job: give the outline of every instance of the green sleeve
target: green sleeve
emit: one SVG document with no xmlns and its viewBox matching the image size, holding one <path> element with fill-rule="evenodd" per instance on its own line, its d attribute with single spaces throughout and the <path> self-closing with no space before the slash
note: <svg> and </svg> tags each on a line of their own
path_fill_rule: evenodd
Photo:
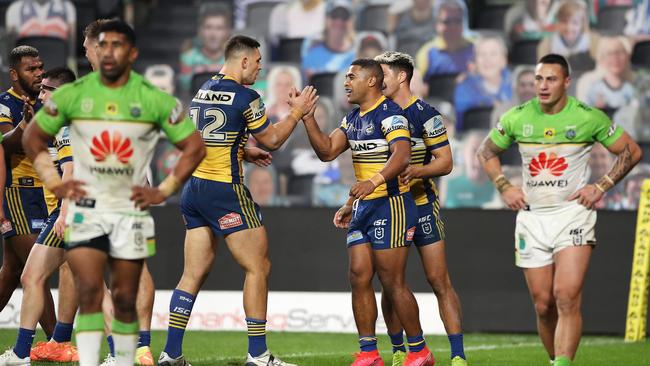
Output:
<svg viewBox="0 0 650 366">
<path fill-rule="evenodd" d="M 494 128 L 490 131 L 489 136 L 493 143 L 502 149 L 506 150 L 511 145 L 514 140 L 514 135 L 512 125 L 512 120 L 510 117 L 510 113 L 505 113 L 501 118 Z"/>
<path fill-rule="evenodd" d="M 55 136 L 61 128 L 67 125 L 69 112 L 67 107 L 72 96 L 73 89 L 69 87 L 63 87 L 53 93 L 51 97 L 35 115 L 35 121 L 42 130 L 51 136 Z"/>
<path fill-rule="evenodd" d="M 604 112 L 594 108 L 591 111 L 592 122 L 594 127 L 593 136 L 596 141 L 600 142 L 603 146 L 608 147 L 618 140 L 622 135 L 624 131 L 621 127 L 614 124 Z"/>
<path fill-rule="evenodd" d="M 167 136 L 171 143 L 175 144 L 183 140 L 189 136 L 195 131 L 195 127 L 188 116 L 181 102 L 177 99 L 171 96 L 165 95 L 163 101 L 165 107 L 161 109 L 163 112 L 159 122 L 161 128 Z"/>
</svg>

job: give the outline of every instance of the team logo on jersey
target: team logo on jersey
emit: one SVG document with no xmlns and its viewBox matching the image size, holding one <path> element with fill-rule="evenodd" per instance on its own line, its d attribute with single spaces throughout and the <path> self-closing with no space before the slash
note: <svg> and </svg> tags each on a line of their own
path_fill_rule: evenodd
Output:
<svg viewBox="0 0 650 366">
<path fill-rule="evenodd" d="M 88 113 L 92 112 L 94 104 L 93 100 L 90 98 L 84 98 L 81 102 L 80 108 L 83 113 Z"/>
<path fill-rule="evenodd" d="M 137 118 L 141 116 L 141 105 L 138 103 L 132 103 L 130 107 L 130 113 L 132 117 Z"/>
<path fill-rule="evenodd" d="M 529 137 L 533 135 L 533 125 L 531 124 L 524 124 L 522 133 L 523 137 Z"/>
<path fill-rule="evenodd" d="M 551 153 L 547 156 L 546 152 L 541 152 L 537 157 L 532 159 L 529 165 L 529 170 L 532 177 L 539 175 L 543 170 L 547 169 L 552 175 L 556 176 L 561 176 L 568 167 L 565 157 L 557 157 L 556 153 Z"/>
<path fill-rule="evenodd" d="M 573 126 L 567 126 L 567 129 L 565 133 L 565 137 L 570 140 L 574 139 L 575 138 L 577 134 L 575 128 L 577 127 Z"/>
<path fill-rule="evenodd" d="M 544 137 L 547 138 L 551 138 L 555 136 L 555 129 L 553 128 L 545 128 L 544 131 Z"/>
<path fill-rule="evenodd" d="M 117 115 L 118 111 L 118 107 L 116 103 L 114 102 L 107 102 L 105 106 L 105 110 L 107 114 L 112 116 Z"/>
<path fill-rule="evenodd" d="M 110 132 L 105 130 L 98 136 L 94 136 L 92 139 L 92 145 L 90 150 L 96 162 L 105 162 L 109 156 L 114 155 L 119 162 L 123 164 L 127 164 L 132 156 L 134 152 L 130 139 L 122 136 L 122 134 L 118 131 L 113 131 L 112 136 Z"/>
<path fill-rule="evenodd" d="M 51 116 L 56 117 L 58 114 L 58 108 L 55 102 L 54 102 L 51 97 L 45 104 L 43 107 L 45 111 L 45 113 Z"/>
<path fill-rule="evenodd" d="M 374 126 L 372 123 L 368 125 L 365 130 L 365 134 L 368 135 L 372 135 L 374 131 Z"/>
</svg>

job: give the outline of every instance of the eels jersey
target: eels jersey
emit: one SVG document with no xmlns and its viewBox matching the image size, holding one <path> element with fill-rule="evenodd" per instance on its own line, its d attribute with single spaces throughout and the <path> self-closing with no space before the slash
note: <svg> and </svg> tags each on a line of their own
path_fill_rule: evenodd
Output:
<svg viewBox="0 0 650 366">
<path fill-rule="evenodd" d="M 403 109 L 410 124 L 412 152 L 410 165 L 422 166 L 430 163 L 433 157 L 432 151 L 445 146 L 449 145 L 446 131 L 441 114 L 433 107 L 419 99 L 413 97 L 408 105 Z M 417 205 L 421 205 L 435 202 L 438 196 L 438 192 L 435 183 L 430 177 L 426 179 L 412 179 L 410 182 L 410 190 Z"/>
<path fill-rule="evenodd" d="M 511 109 L 502 116 L 499 123 L 490 132 L 490 138 L 499 148 L 507 149 L 511 143 L 518 142 L 523 165 L 523 189 L 527 201 L 531 206 L 544 207 L 562 206 L 570 195 L 587 184 L 589 174 L 588 161 L 593 142 L 599 142 L 607 147 L 614 143 L 623 133 L 623 129 L 617 126 L 601 111 L 585 104 L 572 97 L 568 97 L 567 103 L 561 111 L 553 115 L 542 113 L 538 98 L 534 98 L 527 102 Z"/>
<path fill-rule="evenodd" d="M 352 153 L 353 164 L 357 181 L 366 181 L 383 169 L 391 155 L 390 145 L 397 141 L 402 140 L 410 141 L 409 125 L 400 106 L 382 96 L 368 111 L 362 111 L 357 107 L 342 120 L 340 127 L 347 137 Z M 392 197 L 409 191 L 409 186 L 400 182 L 398 176 L 379 186 L 374 191 L 363 199 L 365 200 L 383 197 Z"/>
<path fill-rule="evenodd" d="M 257 92 L 241 85 L 231 78 L 222 74 L 218 74 L 203 84 L 194 97 L 190 105 L 189 114 L 204 140 L 207 150 L 207 155 L 194 172 L 193 176 L 209 180 L 228 183 L 243 183 L 243 173 L 242 164 L 244 153 L 244 147 L 248 139 L 249 133 L 258 133 L 266 129 L 270 123 L 267 118 L 263 101 Z"/>
</svg>

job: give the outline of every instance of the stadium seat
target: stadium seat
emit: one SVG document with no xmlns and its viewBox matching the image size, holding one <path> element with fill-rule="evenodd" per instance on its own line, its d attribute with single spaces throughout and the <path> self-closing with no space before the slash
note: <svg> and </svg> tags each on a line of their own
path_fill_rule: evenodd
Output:
<svg viewBox="0 0 650 366">
<path fill-rule="evenodd" d="M 631 58 L 632 64 L 636 67 L 648 69 L 650 68 L 650 41 L 643 41 L 635 44 L 633 52 Z"/>
<path fill-rule="evenodd" d="M 650 164 L 650 142 L 643 142 L 639 144 L 641 148 L 642 152 L 642 162 L 648 164 Z"/>
<path fill-rule="evenodd" d="M 514 43 L 511 47 L 509 54 L 509 63 L 512 65 L 535 65 L 537 62 L 537 49 L 539 40 L 519 40 Z"/>
<path fill-rule="evenodd" d="M 246 28 L 255 30 L 259 34 L 265 35 L 268 34 L 270 16 L 272 9 L 279 3 L 276 1 L 261 1 L 259 2 L 252 3 L 247 6 L 246 17 Z"/>
<path fill-rule="evenodd" d="M 334 97 L 334 80 L 337 74 L 335 73 L 319 73 L 312 76 L 309 80 L 309 85 L 313 86 L 318 90 L 318 94 L 323 96 Z"/>
<path fill-rule="evenodd" d="M 489 106 L 490 107 L 479 107 L 471 108 L 464 112 L 463 119 L 463 131 L 467 131 L 473 129 L 486 130 L 490 129 L 491 118 L 493 107 Z"/>
<path fill-rule="evenodd" d="M 626 17 L 627 12 L 631 10 L 631 6 L 606 6 L 599 10 L 596 28 L 600 33 L 615 35 L 622 35 L 627 22 Z"/>
<path fill-rule="evenodd" d="M 77 18 L 77 26 L 76 30 L 77 34 L 76 49 L 76 57 L 85 57 L 85 50 L 83 46 L 84 37 L 83 36 L 83 31 L 87 25 L 93 21 L 97 18 L 95 9 L 95 5 L 94 1 L 90 0 L 79 0 L 74 2 L 76 10 Z"/>
<path fill-rule="evenodd" d="M 396 51 L 406 53 L 410 55 L 416 55 L 419 50 L 423 45 L 423 44 L 420 40 L 416 39 L 410 39 L 399 42 L 398 42 L 396 46 Z"/>
<path fill-rule="evenodd" d="M 27 45 L 32 46 L 39 50 L 40 56 L 45 65 L 46 69 L 67 65 L 68 49 L 68 43 L 60 38 L 48 37 L 41 37 L 36 36 L 32 37 L 25 37 L 21 38 L 16 41 L 16 46 L 21 45 Z"/>
<path fill-rule="evenodd" d="M 456 79 L 459 74 L 445 74 L 433 75 L 429 77 L 426 81 L 428 85 L 429 89 L 428 94 L 429 97 L 435 97 L 453 103 L 454 97 L 454 93 L 456 85 Z"/>
<path fill-rule="evenodd" d="M 502 31 L 504 30 L 504 23 L 505 15 L 510 7 L 510 4 L 504 4 L 502 5 L 489 5 L 485 6 L 480 10 L 480 14 L 476 14 L 476 20 L 474 25 L 471 29 L 477 28 L 481 28 Z"/>
<path fill-rule="evenodd" d="M 372 4 L 366 6 L 361 10 L 357 24 L 357 29 L 361 31 L 377 31 L 382 32 L 385 36 L 388 32 L 387 30 L 388 10 L 389 4 Z"/>
<path fill-rule="evenodd" d="M 10 88 L 11 87 L 8 72 L 9 72 L 8 67 L 4 66 L 0 67 L 0 90 L 4 91 Z"/>
<path fill-rule="evenodd" d="M 569 62 L 572 71 L 587 71 L 595 69 L 595 61 L 591 57 L 588 51 L 582 53 L 574 54 L 568 57 L 567 61 Z"/>
<path fill-rule="evenodd" d="M 522 162 L 521 156 L 518 148 L 518 144 L 512 144 L 509 148 L 504 151 L 499 157 L 502 165 L 517 166 L 521 166 Z"/>
<path fill-rule="evenodd" d="M 191 85 L 191 90 L 190 88 L 191 93 L 195 93 L 206 81 L 216 74 L 216 72 L 204 72 L 202 73 L 195 74 L 192 76 Z"/>
<path fill-rule="evenodd" d="M 302 47 L 304 40 L 303 38 L 284 38 L 280 39 L 278 47 L 278 57 L 277 61 L 284 62 L 289 62 L 293 63 L 300 64 L 302 60 Z"/>
</svg>

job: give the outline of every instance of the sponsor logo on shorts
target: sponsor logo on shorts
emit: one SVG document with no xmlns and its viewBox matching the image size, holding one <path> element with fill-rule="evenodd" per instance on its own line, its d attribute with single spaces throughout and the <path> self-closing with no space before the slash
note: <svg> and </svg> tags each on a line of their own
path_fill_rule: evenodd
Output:
<svg viewBox="0 0 650 366">
<path fill-rule="evenodd" d="M 347 235 L 347 244 L 349 244 L 359 240 L 363 239 L 363 234 L 359 231 L 353 231 Z"/>
<path fill-rule="evenodd" d="M 584 244 L 584 229 L 580 228 L 575 228 L 577 229 L 571 229 L 569 233 L 569 235 L 572 237 L 572 241 L 573 245 L 579 245 Z"/>
<path fill-rule="evenodd" d="M 236 213 L 229 213 L 218 220 L 219 225 L 220 229 L 224 230 L 227 229 L 236 227 L 242 225 L 243 223 L 240 215 Z"/>
<path fill-rule="evenodd" d="M 13 228 L 13 227 L 10 221 L 5 219 L 0 225 L 0 233 L 3 234 L 4 234 L 12 230 Z"/>
<path fill-rule="evenodd" d="M 408 241 L 412 241 L 415 233 L 416 228 L 414 227 L 412 227 L 408 229 L 406 235 L 406 240 Z"/>
<path fill-rule="evenodd" d="M 31 228 L 36 230 L 37 229 L 41 229 L 43 228 L 45 224 L 45 220 L 43 219 L 32 219 L 31 221 L 30 219 Z"/>
<path fill-rule="evenodd" d="M 24 186 L 34 186 L 34 178 L 30 177 L 22 177 L 18 179 L 18 181 L 19 185 Z"/>
<path fill-rule="evenodd" d="M 384 228 L 382 227 L 376 227 L 375 230 L 375 235 L 376 239 L 380 240 L 383 239 L 385 232 Z"/>
</svg>

